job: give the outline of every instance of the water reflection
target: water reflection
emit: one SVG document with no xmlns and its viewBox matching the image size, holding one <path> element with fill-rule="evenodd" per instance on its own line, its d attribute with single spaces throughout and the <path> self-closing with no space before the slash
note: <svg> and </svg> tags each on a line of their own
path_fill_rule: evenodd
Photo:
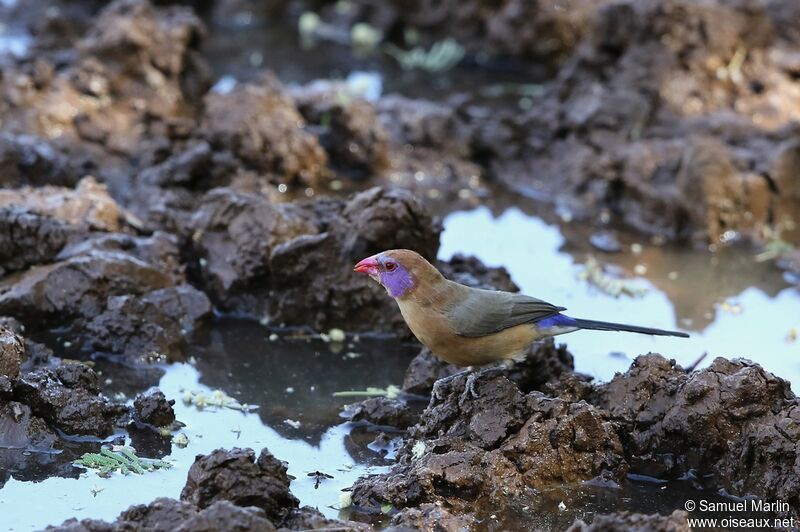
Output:
<svg viewBox="0 0 800 532">
<path fill-rule="evenodd" d="M 301 438 L 316 444 L 328 428 L 340 422 L 339 413 L 346 400 L 332 400 L 335 391 L 355 390 L 399 384 L 411 359 L 420 350 L 416 345 L 361 336 L 357 341 L 352 337 L 342 344 L 325 342 L 318 338 L 292 339 L 287 335 L 272 336 L 270 331 L 251 322 L 232 319 L 221 319 L 195 337 L 191 350 L 204 385 L 213 388 L 221 388 L 241 402 L 259 406 L 258 413 L 263 422 L 287 438 Z"/>
</svg>

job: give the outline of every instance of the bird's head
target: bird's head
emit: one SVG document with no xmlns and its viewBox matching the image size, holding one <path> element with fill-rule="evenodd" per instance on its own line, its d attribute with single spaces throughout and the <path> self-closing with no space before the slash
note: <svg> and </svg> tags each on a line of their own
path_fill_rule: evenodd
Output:
<svg viewBox="0 0 800 532">
<path fill-rule="evenodd" d="M 436 268 L 416 252 L 404 249 L 396 249 L 382 252 L 364 259 L 354 266 L 354 271 L 369 276 L 383 286 L 392 297 L 401 299 L 412 295 L 420 286 L 431 283 L 443 278 Z"/>
</svg>

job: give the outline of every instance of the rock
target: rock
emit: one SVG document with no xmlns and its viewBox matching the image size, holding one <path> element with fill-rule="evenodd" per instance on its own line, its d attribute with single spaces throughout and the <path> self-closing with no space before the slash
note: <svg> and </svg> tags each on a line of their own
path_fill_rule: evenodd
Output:
<svg viewBox="0 0 800 532">
<path fill-rule="evenodd" d="M 353 265 L 360 259 L 388 248 L 412 248 L 432 258 L 438 248 L 439 226 L 412 195 L 404 191 L 375 188 L 356 194 L 347 202 L 329 199 L 299 204 L 274 203 L 260 195 L 243 193 L 224 188 L 213 190 L 206 195 L 191 222 L 187 253 L 191 258 L 189 273 L 221 309 L 260 318 L 268 315 L 274 324 L 309 325 L 320 330 L 355 327 L 359 330 L 401 330 L 400 313 L 378 286 L 352 273 Z"/>
<path fill-rule="evenodd" d="M 99 394 L 99 384 L 97 374 L 87 366 L 80 364 L 60 365 L 54 369 L 42 369 L 31 372 L 12 382 L 14 400 L 29 406 L 33 414 L 68 434 L 75 435 L 89 435 L 103 437 L 110 435 L 120 419 L 129 412 L 126 406 L 113 404 Z"/>
<path fill-rule="evenodd" d="M 175 285 L 185 282 L 184 266 L 181 261 L 180 253 L 178 248 L 179 244 L 177 237 L 159 230 L 148 236 L 134 236 L 122 233 L 106 233 L 92 234 L 77 242 L 71 243 L 60 252 L 56 258 L 60 260 L 66 260 L 74 257 L 106 251 L 126 253 L 154 267 L 158 270 L 170 275 Z"/>
<path fill-rule="evenodd" d="M 269 260 L 271 254 L 279 245 L 302 235 L 316 233 L 316 227 L 307 221 L 295 206 L 290 204 L 274 204 L 259 196 L 235 192 L 229 189 L 217 189 L 208 193 L 201 203 L 190 224 L 191 238 L 189 251 L 195 262 L 189 267 L 216 305 L 224 309 L 263 317 L 268 300 L 270 275 Z"/>
<path fill-rule="evenodd" d="M 271 521 L 279 522 L 286 517 L 291 509 L 298 507 L 298 501 L 289 490 L 290 480 L 286 472 L 286 465 L 275 458 L 264 448 L 256 461 L 254 450 L 234 448 L 230 451 L 218 449 L 207 455 L 198 457 L 189 470 L 187 482 L 181 494 L 181 500 L 195 505 L 200 508 L 206 508 L 218 501 L 229 501 L 239 506 L 255 506 L 263 510 Z"/>
<path fill-rule="evenodd" d="M 314 86 L 291 93 L 296 101 L 300 112 L 316 133 L 323 148 L 327 154 L 333 169 L 347 176 L 364 179 L 378 175 L 389 167 L 389 146 L 387 136 L 372 104 L 358 97 L 342 96 L 342 89 L 324 90 L 314 90 Z"/>
<path fill-rule="evenodd" d="M 0 207 L 0 278 L 8 273 L 25 269 L 29 266 L 51 262 L 66 244 L 69 231 L 67 224 L 60 220 L 33 212 L 25 208 L 17 206 Z"/>
<path fill-rule="evenodd" d="M 386 397 L 373 397 L 360 402 L 348 405 L 341 415 L 351 422 L 365 421 L 377 425 L 389 426 L 403 429 L 413 424 L 415 420 L 412 409 L 404 402 L 397 399 L 390 399 Z"/>
<path fill-rule="evenodd" d="M 656 514 L 648 515 L 626 512 L 595 515 L 590 524 L 578 519 L 568 528 L 567 532 L 675 532 L 689 532 L 688 514 L 681 510 L 676 510 L 667 516 Z"/>
<path fill-rule="evenodd" d="M 109 296 L 128 295 L 139 295 L 149 291 L 167 287 L 173 283 L 171 277 L 127 253 L 105 251 L 76 256 L 54 264 L 34 267 L 19 275 L 0 281 L 0 313 L 13 315 L 23 321 L 34 320 L 38 323 L 61 324 L 71 323 L 75 318 L 88 319 L 98 315 L 104 310 Z"/>
<path fill-rule="evenodd" d="M 505 376 L 518 384 L 523 391 L 539 390 L 544 391 L 560 385 L 561 381 L 573 376 L 574 364 L 573 358 L 564 345 L 557 346 L 552 338 L 533 344 L 523 361 L 513 364 L 502 371 Z M 464 369 L 444 362 L 431 353 L 429 349 L 424 348 L 411 362 L 406 372 L 402 387 L 408 393 L 423 395 L 429 394 L 436 380 L 446 377 Z"/>
<path fill-rule="evenodd" d="M 0 374 L 10 378 L 14 378 L 18 376 L 20 370 L 20 366 L 25 356 L 25 349 L 24 340 L 16 333 L 0 324 Z"/>
<path fill-rule="evenodd" d="M 405 374 L 402 386 L 403 390 L 409 393 L 420 395 L 426 395 L 430 393 L 436 380 L 449 376 L 461 370 L 461 368 L 447 363 L 433 355 L 428 348 L 423 347 L 419 354 L 412 360 Z"/>
<path fill-rule="evenodd" d="M 45 529 L 54 532 L 121 532 L 131 530 L 146 530 L 154 532 L 169 532 L 173 531 L 188 532 L 193 531 L 210 532 L 223 529 L 239 532 L 272 532 L 277 528 L 268 520 L 262 510 L 252 507 L 243 508 L 226 501 L 219 501 L 204 509 L 199 509 L 188 503 L 167 498 L 159 498 L 149 504 L 132 506 L 125 511 L 112 523 L 87 519 L 79 521 L 73 517 L 58 526 L 50 526 Z"/>
<path fill-rule="evenodd" d="M 503 267 L 488 267 L 480 261 L 477 257 L 460 254 L 455 254 L 449 261 L 439 264 L 440 271 L 449 279 L 468 286 L 476 288 L 514 292 L 518 292 L 519 288 L 513 281 L 508 271 Z"/>
<path fill-rule="evenodd" d="M 369 513 L 379 512 L 381 503 L 390 503 L 396 508 L 415 507 L 424 503 L 445 503 L 457 511 L 468 513 L 470 502 L 479 498 L 499 511 L 526 488 L 575 483 L 601 476 L 619 482 L 627 472 L 622 446 L 614 425 L 601 410 L 582 401 L 574 404 L 548 397 L 538 392 L 522 393 L 517 386 L 503 377 L 478 379 L 476 389 L 478 399 L 461 399 L 466 381 L 466 376 L 459 376 L 440 387 L 440 400 L 434 397 L 417 424 L 409 429 L 408 441 L 399 454 L 399 461 L 388 474 L 363 477 L 353 486 L 353 504 L 357 511 Z"/>
<path fill-rule="evenodd" d="M 83 335 L 86 343 L 96 352 L 122 355 L 129 360 L 142 360 L 146 361 L 165 360 L 182 360 L 186 340 L 199 325 L 211 316 L 212 308 L 207 296 L 190 285 L 185 284 L 151 291 L 139 297 L 131 295 L 112 296 L 108 298 L 105 310 L 90 320 Z"/>
<path fill-rule="evenodd" d="M 118 0 L 109 4 L 100 14 L 86 36 L 77 46 L 83 61 L 99 61 L 107 71 L 106 86 L 101 88 L 90 80 L 82 89 L 90 94 L 96 95 L 104 89 L 119 95 L 136 95 L 148 101 L 148 111 L 158 116 L 168 116 L 185 106 L 197 105 L 208 87 L 208 74 L 196 51 L 205 33 L 203 24 L 191 9 L 180 7 L 156 9 L 147 0 Z"/>
<path fill-rule="evenodd" d="M 440 225 L 425 210 L 419 201 L 406 191 L 373 188 L 355 195 L 344 205 L 338 202 L 317 202 L 315 216 L 320 226 L 320 234 L 296 238 L 275 248 L 270 256 L 269 267 L 273 289 L 270 313 L 275 324 L 306 324 L 324 331 L 332 327 L 361 330 L 407 331 L 394 302 L 386 296 L 385 291 L 370 280 L 352 273 L 353 264 L 368 256 L 392 248 L 410 248 L 432 260 L 438 248 Z"/>
<path fill-rule="evenodd" d="M 11 449 L 46 450 L 52 449 L 56 444 L 58 438 L 53 430 L 48 427 L 44 420 L 33 415 L 30 408 L 26 405 L 15 401 L 0 401 L 0 449 L 5 450 Z"/>
<path fill-rule="evenodd" d="M 203 135 L 215 150 L 226 150 L 235 155 L 245 167 L 272 176 L 276 182 L 306 186 L 319 186 L 326 175 L 327 159 L 315 136 L 306 131 L 304 121 L 294 103 L 276 82 L 269 80 L 261 85 L 242 84 L 227 94 L 209 93 L 205 99 L 205 112 L 202 125 Z"/>
<path fill-rule="evenodd" d="M 47 186 L 35 188 L 25 187 L 16 190 L 0 189 L 0 207 L 16 206 L 38 214 L 62 221 L 69 225 L 87 229 L 112 232 L 121 230 L 125 225 L 127 215 L 109 195 L 106 187 L 90 177 L 81 180 L 75 189 Z"/>
<path fill-rule="evenodd" d="M 78 180 L 77 169 L 71 167 L 69 158 L 58 148 L 46 140 L 30 135 L 14 135 L 3 133 L 0 137 L 0 186 L 11 188 L 27 185 L 40 186 L 46 185 L 73 186 Z"/>
<path fill-rule="evenodd" d="M 137 395 L 134 400 L 134 412 L 136 420 L 155 427 L 170 427 L 176 420 L 173 408 L 174 400 L 167 400 L 163 392 L 157 389 L 151 389 Z"/>
<path fill-rule="evenodd" d="M 416 530 L 435 530 L 445 532 L 456 532 L 473 529 L 478 525 L 478 521 L 470 514 L 456 514 L 436 504 L 424 503 L 415 508 L 405 508 L 391 518 L 390 526 L 385 530 L 393 532 L 400 532 Z"/>
<path fill-rule="evenodd" d="M 687 374 L 673 362 L 653 354 L 637 357 L 628 372 L 597 388 L 597 397 L 591 401 L 604 409 L 620 424 L 620 437 L 633 471 L 662 478 L 676 477 L 691 469 L 712 472 L 716 481 L 733 495 L 754 494 L 765 500 L 787 501 L 793 509 L 800 500 L 800 483 L 794 470 L 799 451 L 794 444 L 799 434 L 800 405 L 787 382 L 746 360 L 715 359 L 709 367 Z"/>
<path fill-rule="evenodd" d="M 296 509 L 292 509 L 284 520 L 281 530 L 285 529 L 302 531 L 311 530 L 329 530 L 334 529 L 349 532 L 361 532 L 371 530 L 374 528 L 366 524 L 352 521 L 343 521 L 327 518 L 320 512 L 316 509 L 306 506 Z"/>
</svg>

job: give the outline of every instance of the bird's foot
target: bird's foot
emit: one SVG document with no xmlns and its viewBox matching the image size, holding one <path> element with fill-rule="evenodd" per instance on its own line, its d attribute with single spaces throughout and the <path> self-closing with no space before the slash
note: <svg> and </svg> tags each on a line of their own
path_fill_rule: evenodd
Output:
<svg viewBox="0 0 800 532">
<path fill-rule="evenodd" d="M 464 375 L 470 372 L 472 370 L 466 369 L 445 377 L 436 380 L 433 385 L 432 390 L 432 399 L 435 399 L 437 401 L 442 401 L 444 398 L 441 393 L 441 386 L 451 381 L 457 377 Z"/>
<path fill-rule="evenodd" d="M 465 388 L 459 400 L 459 406 L 463 406 L 470 399 L 476 399 L 480 397 L 475 388 L 475 385 L 478 379 L 486 375 L 494 373 L 500 373 L 507 367 L 504 365 L 482 368 L 481 370 L 474 371 L 469 375 L 465 384 Z"/>
</svg>

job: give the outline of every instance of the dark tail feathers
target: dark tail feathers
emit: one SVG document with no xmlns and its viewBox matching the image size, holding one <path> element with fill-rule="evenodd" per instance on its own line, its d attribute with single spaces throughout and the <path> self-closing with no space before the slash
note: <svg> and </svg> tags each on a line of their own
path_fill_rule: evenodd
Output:
<svg viewBox="0 0 800 532">
<path fill-rule="evenodd" d="M 670 336 L 688 338 L 689 334 L 683 332 L 666 330 L 630 325 L 615 323 L 581 319 L 575 319 L 574 325 L 583 329 L 610 331 L 623 331 L 643 334 L 663 336 Z"/>
</svg>

